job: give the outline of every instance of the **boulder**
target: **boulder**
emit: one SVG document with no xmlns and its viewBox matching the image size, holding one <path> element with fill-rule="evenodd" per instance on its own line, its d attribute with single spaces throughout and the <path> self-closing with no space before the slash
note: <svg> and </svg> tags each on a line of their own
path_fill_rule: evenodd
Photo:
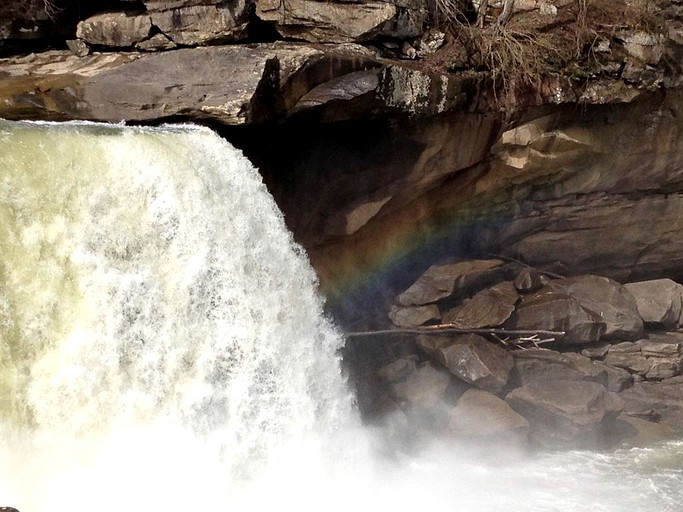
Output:
<svg viewBox="0 0 683 512">
<path fill-rule="evenodd" d="M 80 22 L 77 27 L 76 36 L 89 44 L 111 47 L 130 47 L 148 37 L 152 26 L 151 18 L 147 15 L 131 16 L 124 13 L 106 13 L 96 15 Z"/>
<path fill-rule="evenodd" d="M 457 262 L 441 263 L 433 265 L 426 270 L 411 286 L 398 296 L 397 301 L 404 306 L 421 305 L 433 303 L 455 294 L 463 294 L 475 289 L 480 289 L 492 282 L 502 278 L 504 261 L 493 259 L 491 260 L 469 260 Z"/>
<path fill-rule="evenodd" d="M 439 309 L 435 304 L 409 307 L 393 306 L 389 312 L 389 316 L 395 326 L 406 328 L 416 327 L 435 320 L 439 320 L 441 316 Z"/>
<path fill-rule="evenodd" d="M 658 280 L 643 281 L 625 284 L 626 289 L 634 296 L 640 316 L 645 323 L 666 329 L 676 329 L 680 324 L 683 308 L 683 286 L 669 279 L 656 279 Z"/>
<path fill-rule="evenodd" d="M 416 368 L 403 379 L 391 383 L 389 393 L 390 397 L 396 401 L 403 409 L 410 409 L 429 410 L 437 407 L 448 398 L 448 392 L 452 377 L 445 369 L 438 367 L 430 362 L 426 362 Z"/>
<path fill-rule="evenodd" d="M 399 12 L 393 3 L 377 1 L 368 1 L 360 3 L 334 2 L 324 2 L 313 0 L 261 0 L 257 3 L 256 12 L 257 16 L 264 21 L 272 23 L 281 36 L 290 39 L 297 39 L 315 43 L 359 42 L 386 31 Z"/>
<path fill-rule="evenodd" d="M 603 365 L 608 377 L 607 380 L 607 387 L 610 392 L 620 392 L 633 385 L 634 381 L 633 375 L 628 370 L 602 363 L 596 363 Z"/>
<path fill-rule="evenodd" d="M 513 390 L 506 396 L 506 400 L 514 410 L 529 420 L 531 438 L 542 446 L 595 447 L 600 445 L 605 430 L 623 409 L 625 403 L 617 394 L 609 392 L 604 386 L 593 382 L 557 380 L 553 381 L 532 383 Z"/>
<path fill-rule="evenodd" d="M 586 347 L 581 349 L 581 354 L 592 359 L 602 360 L 606 355 L 611 345 L 610 343 L 601 342 L 591 346 Z"/>
<path fill-rule="evenodd" d="M 476 389 L 469 389 L 458 400 L 455 407 L 449 415 L 449 430 L 458 436 L 479 439 L 486 439 L 525 440 L 528 435 L 529 423 L 526 419 L 517 413 L 503 400 L 487 392 Z"/>
<path fill-rule="evenodd" d="M 564 353 L 543 349 L 530 349 L 512 352 L 515 368 L 515 374 L 516 382 L 521 385 L 559 380 L 572 381 L 592 381 L 606 386 L 608 382 L 608 373 L 604 367 L 578 354 Z"/>
<path fill-rule="evenodd" d="M 475 334 L 441 336 L 422 335 L 418 337 L 418 345 L 429 355 L 448 369 L 455 376 L 473 386 L 495 393 L 503 389 L 507 383 L 513 366 L 512 356 L 506 351 L 500 347 Z"/>
<path fill-rule="evenodd" d="M 585 275 L 552 281 L 548 284 L 549 288 L 565 294 L 577 300 L 581 307 L 587 311 L 600 317 L 606 326 L 603 338 L 607 339 L 630 340 L 639 339 L 643 333 L 643 323 L 635 299 L 624 286 L 609 278 L 592 275 Z"/>
<path fill-rule="evenodd" d="M 619 395 L 625 402 L 624 414 L 662 423 L 669 425 L 679 434 L 683 431 L 683 381 L 675 379 L 670 379 L 659 382 L 637 382 L 631 387 L 623 391 Z"/>
<path fill-rule="evenodd" d="M 247 34 L 248 15 L 246 3 L 241 1 L 231 1 L 226 4 L 214 5 L 199 5 L 152 13 L 151 18 L 152 23 L 161 30 L 163 34 L 176 44 L 189 46 L 206 44 L 216 42 L 237 41 L 246 38 Z"/>
<path fill-rule="evenodd" d="M 468 301 L 463 304 L 444 313 L 443 318 L 444 323 L 451 323 L 459 327 L 468 329 L 500 326 L 510 317 L 520 297 L 512 283 L 506 281 L 481 291 L 476 294 Z"/>
<path fill-rule="evenodd" d="M 527 330 L 541 330 L 562 331 L 566 334 L 557 340 L 561 344 L 569 345 L 588 344 L 599 340 L 604 333 L 606 328 L 605 323 L 600 316 L 583 308 L 575 298 L 550 288 L 545 287 L 539 291 L 524 298 L 517 307 L 511 319 L 511 324 L 514 329 Z"/>
</svg>

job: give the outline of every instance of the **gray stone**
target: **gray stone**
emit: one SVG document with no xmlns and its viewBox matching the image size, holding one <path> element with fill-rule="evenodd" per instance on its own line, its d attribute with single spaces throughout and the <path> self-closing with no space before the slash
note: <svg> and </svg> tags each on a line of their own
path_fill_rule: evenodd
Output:
<svg viewBox="0 0 683 512">
<path fill-rule="evenodd" d="M 425 272 L 409 288 L 399 295 L 397 299 L 400 304 L 407 306 L 433 303 L 450 296 L 455 293 L 465 293 L 478 286 L 482 287 L 496 277 L 501 275 L 503 260 L 469 260 L 451 263 L 442 263 L 433 265 Z"/>
<path fill-rule="evenodd" d="M 659 382 L 637 382 L 631 387 L 618 394 L 624 399 L 626 404 L 624 413 L 630 416 L 634 416 L 653 421 L 659 421 L 670 426 L 679 434 L 683 431 L 683 384 L 672 378 L 671 382 L 666 380 Z"/>
<path fill-rule="evenodd" d="M 634 297 L 640 314 L 644 322 L 668 329 L 675 329 L 680 323 L 683 310 L 683 286 L 669 279 L 654 280 L 628 283 L 625 286 Z"/>
<path fill-rule="evenodd" d="M 521 386 L 533 383 L 560 380 L 580 380 L 591 381 L 606 385 L 608 381 L 608 374 L 603 367 L 584 357 L 577 354 L 567 353 L 560 353 L 555 351 L 543 349 L 530 349 L 512 352 L 515 366 L 515 373 L 517 381 Z"/>
<path fill-rule="evenodd" d="M 515 329 L 526 330 L 545 330 L 566 332 L 558 341 L 563 344 L 570 345 L 586 344 L 598 341 L 604 333 L 606 328 L 603 320 L 597 315 L 584 309 L 576 299 L 564 293 L 546 287 L 541 290 L 523 299 L 520 305 L 518 305 L 512 318 L 512 324 Z"/>
<path fill-rule="evenodd" d="M 643 335 L 643 324 L 634 298 L 624 286 L 609 278 L 591 275 L 585 275 L 553 281 L 547 285 L 552 289 L 570 296 L 577 300 L 582 308 L 598 316 L 604 321 L 606 327 L 603 337 L 607 339 L 629 340 L 638 339 Z"/>
<path fill-rule="evenodd" d="M 169 11 L 167 10 L 203 5 L 213 5 L 225 3 L 225 0 L 142 0 L 145 6 L 148 11 Z"/>
<path fill-rule="evenodd" d="M 634 381 L 633 375 L 625 369 L 598 362 L 597 364 L 601 364 L 607 373 L 608 379 L 607 387 L 609 391 L 616 392 L 620 392 L 633 385 Z"/>
<path fill-rule="evenodd" d="M 509 353 L 500 347 L 475 334 L 444 336 L 422 335 L 418 337 L 418 344 L 429 355 L 447 368 L 454 375 L 460 379 L 478 388 L 493 392 L 500 391 L 507 383 L 514 363 Z"/>
<path fill-rule="evenodd" d="M 534 441 L 543 446 L 565 446 L 594 447 L 600 445 L 605 429 L 618 415 L 624 407 L 623 400 L 600 384 L 584 381 L 567 381 L 558 380 L 529 384 L 513 390 L 505 398 L 514 410 L 526 418 L 530 425 L 530 435 Z"/>
<path fill-rule="evenodd" d="M 149 15 L 129 16 L 123 13 L 106 13 L 93 16 L 79 23 L 76 32 L 77 37 L 89 44 L 111 47 L 130 47 L 148 37 L 152 24 Z"/>
<path fill-rule="evenodd" d="M 263 20 L 274 24 L 275 29 L 284 37 L 318 43 L 363 41 L 380 32 L 398 13 L 397 7 L 391 3 L 370 1 L 359 3 L 333 2 L 324 2 L 312 0 L 260 0 L 257 4 L 256 14 Z"/>
<path fill-rule="evenodd" d="M 200 5 L 176 9 L 170 11 L 154 12 L 151 16 L 152 23 L 156 26 L 170 39 L 176 44 L 185 45 L 199 45 L 215 42 L 236 41 L 246 38 L 248 18 L 246 3 L 241 0 L 234 0 L 227 5 Z"/>
<path fill-rule="evenodd" d="M 404 307 L 393 305 L 389 313 L 389 316 L 395 326 L 407 328 L 419 326 L 431 321 L 440 319 L 441 315 L 439 309 L 435 304 L 422 306 Z"/>
<path fill-rule="evenodd" d="M 503 400 L 487 392 L 476 389 L 469 389 L 458 400 L 456 405 L 449 415 L 449 430 L 458 436 L 481 439 L 508 439 L 523 440 L 527 438 L 529 429 L 529 422 L 523 417 L 517 413 Z"/>
<path fill-rule="evenodd" d="M 443 321 L 461 328 L 473 328 L 496 327 L 502 325 L 511 315 L 519 298 L 517 291 L 511 282 L 503 282 L 479 292 L 461 306 L 452 309 L 443 314 Z"/>
</svg>

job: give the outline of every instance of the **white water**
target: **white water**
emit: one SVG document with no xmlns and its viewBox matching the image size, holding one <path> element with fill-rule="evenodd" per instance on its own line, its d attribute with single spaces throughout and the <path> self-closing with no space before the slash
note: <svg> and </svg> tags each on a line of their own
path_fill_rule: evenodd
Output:
<svg viewBox="0 0 683 512">
<path fill-rule="evenodd" d="M 338 510 L 389 507 L 399 510 L 676 510 L 683 495 L 679 445 L 674 443 L 654 449 L 601 454 L 577 452 L 528 458 L 515 454 L 482 458 L 442 440 L 409 457 L 390 444 L 387 432 L 362 430 L 340 370 L 338 351 L 343 341 L 323 315 L 312 269 L 285 229 L 282 218 L 258 175 L 244 157 L 209 130 L 193 127 L 129 128 L 84 124 L 62 125 L 0 122 L 0 415 L 7 419 L 0 441 L 0 506 L 15 506 L 23 512 L 271 509 Z"/>
</svg>

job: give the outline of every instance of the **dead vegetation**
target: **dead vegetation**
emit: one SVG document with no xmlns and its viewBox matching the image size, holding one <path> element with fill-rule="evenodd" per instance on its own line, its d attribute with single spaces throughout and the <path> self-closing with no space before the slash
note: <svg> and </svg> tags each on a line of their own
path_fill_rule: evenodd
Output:
<svg viewBox="0 0 683 512">
<path fill-rule="evenodd" d="M 619 70 L 606 65 L 615 57 L 612 43 L 624 30 L 645 30 L 653 32 L 662 31 L 662 23 L 651 0 L 574 0 L 571 4 L 559 7 L 554 15 L 541 14 L 538 9 L 511 15 L 513 2 L 506 0 L 496 9 L 492 8 L 493 1 L 479 0 L 472 4 L 458 0 L 434 0 L 434 18 L 447 34 L 447 46 L 427 59 L 426 65 L 431 71 L 454 72 L 482 72 L 490 75 L 494 100 L 504 110 L 508 104 L 516 104 L 516 99 L 536 92 L 546 77 L 553 74 L 561 74 L 577 80 L 583 80 Z"/>
</svg>

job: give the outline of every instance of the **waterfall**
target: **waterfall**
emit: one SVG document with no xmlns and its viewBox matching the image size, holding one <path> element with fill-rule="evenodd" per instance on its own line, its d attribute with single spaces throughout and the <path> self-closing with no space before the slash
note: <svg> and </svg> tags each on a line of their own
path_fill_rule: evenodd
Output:
<svg viewBox="0 0 683 512">
<path fill-rule="evenodd" d="M 12 440 L 16 456 L 26 463 L 46 450 L 68 467 L 72 456 L 93 466 L 120 457 L 124 473 L 149 460 L 168 459 L 165 464 L 188 464 L 177 456 L 185 449 L 192 464 L 216 464 L 226 492 L 234 493 L 237 482 L 248 480 L 292 449 L 303 457 L 303 449 L 355 424 L 352 400 L 340 373 L 339 351 L 342 340 L 322 313 L 322 302 L 316 294 L 316 277 L 302 249 L 293 242 L 280 213 L 257 172 L 241 153 L 208 129 L 187 125 L 146 129 L 83 123 L 53 124 L 0 122 L 0 414 L 13 419 L 3 438 Z M 55 504 L 34 501 L 27 510 L 55 509 Z M 184 485 L 198 468 L 176 468 L 185 476 L 177 484 Z M 161 473 L 164 464 L 150 464 L 147 473 Z M 29 451 L 17 454 L 18 445 Z"/>
<path fill-rule="evenodd" d="M 59 124 L 0 121 L 0 507 L 13 506 L 24 512 L 121 512 L 208 510 L 365 510 L 379 507 L 394 510 L 618 511 L 622 510 L 679 510 L 683 480 L 680 442 L 610 453 L 572 452 L 520 456 L 493 444 L 473 449 L 450 438 L 426 440 L 421 452 L 407 454 L 390 429 L 362 428 L 340 368 L 341 337 L 324 316 L 314 274 L 303 251 L 293 241 L 276 206 L 249 161 L 209 129 L 192 126 L 136 128 L 85 123 Z"/>
</svg>

